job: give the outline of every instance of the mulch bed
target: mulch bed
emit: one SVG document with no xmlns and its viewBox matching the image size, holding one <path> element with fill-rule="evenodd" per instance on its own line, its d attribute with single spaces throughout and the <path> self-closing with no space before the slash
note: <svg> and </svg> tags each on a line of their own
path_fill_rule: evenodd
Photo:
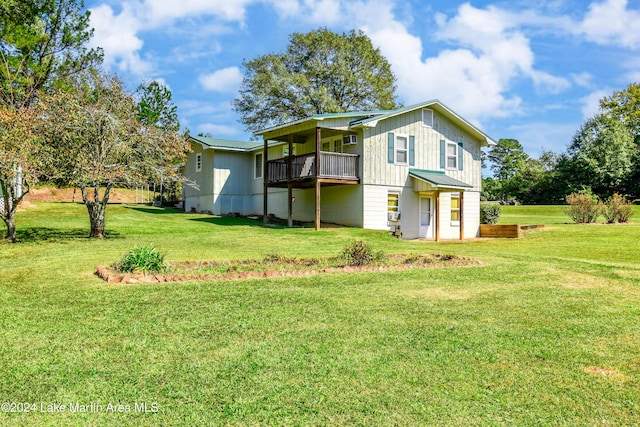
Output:
<svg viewBox="0 0 640 427">
<path fill-rule="evenodd" d="M 140 272 L 126 273 L 118 272 L 112 267 L 98 266 L 95 274 L 102 279 L 109 283 L 133 284 L 138 283 L 158 283 L 184 281 L 225 280 L 235 280 L 280 277 L 302 277 L 323 274 L 396 271 L 418 268 L 457 267 L 483 264 L 470 258 L 438 254 L 418 255 L 395 254 L 386 256 L 384 260 L 362 266 L 352 266 L 340 264 L 336 259 L 319 259 L 291 258 L 267 256 L 262 260 L 222 261 L 186 261 L 169 263 L 167 271 L 162 273 L 146 273 Z"/>
</svg>

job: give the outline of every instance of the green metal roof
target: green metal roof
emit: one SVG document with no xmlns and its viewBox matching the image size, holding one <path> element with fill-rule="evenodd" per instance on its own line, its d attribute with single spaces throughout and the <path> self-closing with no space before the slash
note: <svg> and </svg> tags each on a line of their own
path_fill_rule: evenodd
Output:
<svg viewBox="0 0 640 427">
<path fill-rule="evenodd" d="M 191 136 L 190 139 L 201 144 L 205 147 L 221 150 L 238 151 L 249 151 L 256 148 L 263 147 L 263 143 L 258 141 L 243 141 L 197 136 Z"/>
<path fill-rule="evenodd" d="M 445 175 L 444 171 L 437 171 L 414 169 L 409 169 L 409 174 L 410 176 L 428 183 L 434 186 L 439 187 L 461 189 L 471 188 L 474 187 L 470 185 Z"/>
</svg>

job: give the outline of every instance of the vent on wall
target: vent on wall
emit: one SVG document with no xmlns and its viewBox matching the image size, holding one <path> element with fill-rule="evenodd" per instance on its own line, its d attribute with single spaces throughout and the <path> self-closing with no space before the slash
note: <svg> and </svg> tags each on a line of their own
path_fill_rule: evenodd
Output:
<svg viewBox="0 0 640 427">
<path fill-rule="evenodd" d="M 357 136 L 355 135 L 348 135 L 343 138 L 343 145 L 353 145 L 357 144 Z"/>
</svg>

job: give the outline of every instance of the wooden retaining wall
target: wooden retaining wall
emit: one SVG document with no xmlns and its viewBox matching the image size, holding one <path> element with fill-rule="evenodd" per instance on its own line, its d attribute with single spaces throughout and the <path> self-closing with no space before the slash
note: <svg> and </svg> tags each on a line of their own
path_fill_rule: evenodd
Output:
<svg viewBox="0 0 640 427">
<path fill-rule="evenodd" d="M 536 229 L 539 228 L 544 228 L 544 225 L 530 225 L 508 224 L 500 224 L 492 225 L 480 224 L 480 237 L 501 238 L 517 238 L 522 237 L 524 230 Z"/>
</svg>

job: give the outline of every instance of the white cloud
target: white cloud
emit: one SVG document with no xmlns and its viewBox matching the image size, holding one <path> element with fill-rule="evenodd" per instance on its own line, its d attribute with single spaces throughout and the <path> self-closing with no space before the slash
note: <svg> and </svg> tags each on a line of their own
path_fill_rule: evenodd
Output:
<svg viewBox="0 0 640 427">
<path fill-rule="evenodd" d="M 640 47 L 640 11 L 627 9 L 628 0 L 606 0 L 599 3 L 594 2 L 590 4 L 589 9 L 584 19 L 576 28 L 577 33 L 585 36 L 589 40 L 604 45 L 619 45 L 628 48 L 635 49 Z"/>
<path fill-rule="evenodd" d="M 216 137 L 236 137 L 240 134 L 237 126 L 222 125 L 215 123 L 203 123 L 196 128 L 197 133 L 209 133 Z"/>
<path fill-rule="evenodd" d="M 129 72 L 140 75 L 148 73 L 153 67 L 150 63 L 140 58 L 139 53 L 143 46 L 143 41 L 137 36 L 140 26 L 130 7 L 125 3 L 120 14 L 116 16 L 110 6 L 103 4 L 91 10 L 91 26 L 95 29 L 94 36 L 91 41 L 92 45 L 102 47 L 105 55 L 104 64 L 107 68 L 115 68 L 123 72 Z"/>
<path fill-rule="evenodd" d="M 212 16 L 226 22 L 236 22 L 244 24 L 247 5 L 256 0 L 220 0 L 216 1 L 206 0 L 180 0 L 178 3 L 170 1 L 144 0 L 144 3 L 138 3 L 138 15 L 144 18 L 147 28 L 157 28 L 162 25 L 169 24 L 176 20 L 188 17 L 201 16 Z"/>
<path fill-rule="evenodd" d="M 228 93 L 235 93 L 242 81 L 243 77 L 239 67 L 229 67 L 227 68 L 221 69 L 209 74 L 201 75 L 198 80 L 204 89 L 217 92 Z"/>
<path fill-rule="evenodd" d="M 603 88 L 590 93 L 586 96 L 581 98 L 580 100 L 583 105 L 581 110 L 582 112 L 583 119 L 586 119 L 592 117 L 600 111 L 600 106 L 599 102 L 603 97 L 611 95 L 613 90 L 609 88 Z"/>
<path fill-rule="evenodd" d="M 485 9 L 478 9 L 466 3 L 460 6 L 455 16 L 448 18 L 442 14 L 435 15 L 436 26 L 432 33 L 438 40 L 450 44 L 454 48 L 440 51 L 437 55 L 423 59 L 424 49 L 420 38 L 410 33 L 406 27 L 394 17 L 391 5 L 383 1 L 373 0 L 365 4 L 361 2 L 353 5 L 353 10 L 366 11 L 357 15 L 360 24 L 391 64 L 398 79 L 398 94 L 409 103 L 438 98 L 465 117 L 477 123 L 486 118 L 511 116 L 520 112 L 521 100 L 517 95 L 508 95 L 509 90 L 517 79 L 529 78 L 539 90 L 555 93 L 565 90 L 570 86 L 570 82 L 564 78 L 551 75 L 534 67 L 534 55 L 527 37 L 514 28 L 515 15 L 492 6 Z"/>
<path fill-rule="evenodd" d="M 270 0 L 267 2 L 272 5 L 280 17 L 284 19 L 289 19 L 293 18 L 297 20 L 315 24 L 328 25 L 334 24 L 341 21 L 344 17 L 341 8 L 341 0 Z"/>
</svg>

